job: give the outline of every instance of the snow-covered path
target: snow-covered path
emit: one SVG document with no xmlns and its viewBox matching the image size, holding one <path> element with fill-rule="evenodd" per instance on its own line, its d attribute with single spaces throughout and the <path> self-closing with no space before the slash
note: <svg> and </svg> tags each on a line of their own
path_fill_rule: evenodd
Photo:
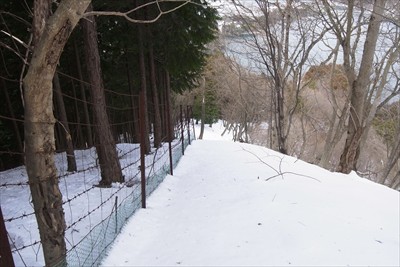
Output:
<svg viewBox="0 0 400 267">
<path fill-rule="evenodd" d="M 188 147 L 173 176 L 168 176 L 148 200 L 148 208 L 139 210 L 130 220 L 118 237 L 103 264 L 105 266 L 235 266 L 327 266 L 400 266 L 400 196 L 398 192 L 358 177 L 354 174 L 347 175 L 331 173 L 323 169 L 277 153 L 261 147 L 227 141 L 198 140 Z M 213 139 L 218 139 L 217 135 L 209 135 Z"/>
</svg>

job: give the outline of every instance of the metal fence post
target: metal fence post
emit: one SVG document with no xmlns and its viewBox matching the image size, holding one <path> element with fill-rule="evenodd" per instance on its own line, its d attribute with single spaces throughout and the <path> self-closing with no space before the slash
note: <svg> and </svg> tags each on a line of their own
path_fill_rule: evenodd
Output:
<svg viewBox="0 0 400 267">
<path fill-rule="evenodd" d="M 118 206 L 118 196 L 116 196 L 115 199 L 114 210 L 115 208 L 115 234 L 117 234 L 118 228 L 118 210 L 117 212 Z"/>
<path fill-rule="evenodd" d="M 11 248 L 9 243 L 8 236 L 5 226 L 4 220 L 1 208 L 1 205 L 0 207 L 0 266 L 14 267 L 15 266 L 12 255 Z"/>
</svg>

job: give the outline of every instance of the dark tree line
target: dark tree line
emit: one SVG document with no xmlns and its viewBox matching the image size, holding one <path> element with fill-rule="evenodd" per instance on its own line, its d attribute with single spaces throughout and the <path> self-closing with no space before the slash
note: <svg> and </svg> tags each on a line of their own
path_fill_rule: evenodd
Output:
<svg viewBox="0 0 400 267">
<path fill-rule="evenodd" d="M 0 40 L 1 69 L 0 76 L 3 94 L 8 103 L 1 108 L 0 135 L 1 169 L 12 168 L 25 162 L 46 265 L 52 266 L 65 256 L 66 250 L 64 237 L 65 222 L 54 157 L 55 152 L 66 152 L 68 160 L 68 171 L 76 171 L 74 149 L 95 146 L 102 175 L 98 186 L 110 186 L 112 182 L 124 182 L 115 146 L 115 142 L 136 142 L 146 140 L 145 151 L 150 152 L 150 132 L 154 137 L 153 146 L 158 147 L 166 137 L 170 137 L 166 107 L 170 106 L 170 89 L 179 92 L 190 89 L 201 72 L 205 61 L 206 50 L 204 46 L 215 37 L 217 12 L 201 1 L 152 2 L 136 1 L 112 2 L 83 0 L 54 2 L 50 0 L 18 1 L 6 1 L 0 10 L 1 35 L 6 36 Z M 98 11 L 129 14 L 130 23 L 119 17 L 96 17 Z M 16 157 L 11 160 L 6 159 L 11 155 Z"/>
<path fill-rule="evenodd" d="M 169 14 L 164 15 L 153 24 L 134 24 L 121 17 L 95 17 L 97 23 L 96 36 L 98 40 L 98 46 L 102 79 L 104 84 L 106 104 L 111 127 L 111 133 L 115 142 L 139 142 L 138 115 L 138 98 L 140 90 L 146 90 L 147 108 L 147 131 L 154 135 L 153 145 L 157 148 L 167 136 L 165 112 L 166 89 L 169 85 L 175 92 L 181 92 L 192 87 L 205 62 L 205 44 L 214 38 L 217 14 L 213 8 L 197 5 L 187 5 Z M 32 18 L 33 1 L 3 1 L 1 8 L 1 22 L 0 55 L 2 59 L 0 71 L 0 84 L 3 103 L 0 108 L 0 169 L 3 170 L 24 164 L 23 105 L 23 95 L 21 87 L 21 80 L 27 68 L 24 64 L 30 43 L 32 28 Z M 67 43 L 62 54 L 53 83 L 54 99 L 54 114 L 57 120 L 55 131 L 56 150 L 59 152 L 68 151 L 69 159 L 73 159 L 73 149 L 83 149 L 99 144 L 99 139 L 95 130 L 94 93 L 90 91 L 90 74 L 92 70 L 86 57 L 92 49 L 84 46 L 84 36 L 88 36 L 84 24 L 90 20 L 86 18 L 79 22 Z M 123 3 L 111 3 L 107 1 L 92 1 L 95 11 L 117 11 L 124 12 L 142 4 L 140 1 L 123 1 Z M 150 6 L 139 10 L 133 16 L 139 20 L 149 20 L 157 16 L 157 8 Z M 173 3 L 163 3 L 165 9 L 172 8 Z M 76 170 L 71 161 L 69 171 Z M 167 85 L 167 75 L 170 75 L 171 84 Z M 150 148 L 150 141 L 147 140 L 147 152 Z M 20 39 L 24 44 L 19 43 L 16 39 Z"/>
</svg>

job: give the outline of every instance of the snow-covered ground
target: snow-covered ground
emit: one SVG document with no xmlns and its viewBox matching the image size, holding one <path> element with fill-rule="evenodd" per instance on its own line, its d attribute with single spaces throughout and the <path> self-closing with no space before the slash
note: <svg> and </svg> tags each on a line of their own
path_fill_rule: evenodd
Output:
<svg viewBox="0 0 400 267">
<path fill-rule="evenodd" d="M 222 140 L 220 125 L 205 129 L 204 140 L 197 140 L 189 146 L 172 176 L 168 176 L 155 192 L 148 198 L 148 208 L 139 210 L 130 220 L 118 237 L 102 266 L 303 266 L 400 266 L 400 193 L 359 177 L 354 173 L 347 175 L 330 172 L 318 167 L 262 147 Z"/>
<path fill-rule="evenodd" d="M 140 172 L 138 168 L 140 164 L 140 153 L 138 144 L 118 144 L 117 148 L 126 184 L 115 184 L 110 188 L 102 188 L 96 187 L 100 180 L 100 171 L 97 165 L 95 148 L 75 151 L 78 168 L 78 172 L 68 174 L 65 153 L 57 154 L 55 159 L 58 171 L 61 176 L 59 185 L 63 196 L 65 217 L 67 226 L 66 235 L 67 250 L 77 245 L 94 227 L 100 223 L 112 213 L 116 199 L 120 202 L 131 196 L 133 191 L 140 191 L 139 186 Z M 13 255 L 16 266 L 44 266 L 44 261 L 36 219 L 33 212 L 29 187 L 27 183 L 28 179 L 25 166 L 0 172 L 0 203 L 6 222 L 6 226 L 11 242 L 12 250 L 18 249 Z M 147 175 L 152 175 L 156 169 L 168 160 L 167 145 L 165 145 L 146 157 Z M 157 164 L 153 166 L 153 160 L 157 160 Z"/>
<path fill-rule="evenodd" d="M 293 265 L 343 265 L 400 266 L 399 192 L 371 182 L 354 175 L 334 174 L 317 167 L 261 147 L 231 142 L 230 135 L 220 136 L 223 130 L 221 123 L 205 128 L 204 140 L 198 140 L 188 147 L 173 176 L 169 176 L 150 197 L 147 204 L 148 208 L 139 210 L 125 227 L 103 264 L 104 266 L 139 265 Z M 95 187 L 99 180 L 95 150 L 75 151 L 80 172 L 63 176 L 60 185 L 65 203 L 64 207 L 68 229 L 66 235 L 68 249 L 75 246 L 87 232 L 111 214 L 116 196 L 120 201 L 130 194 L 134 188 L 120 185 L 107 189 Z M 25 169 L 21 167 L 0 173 L 0 185 L 21 183 L 21 185 L 0 186 L 0 202 L 5 218 L 19 218 L 6 223 L 7 228 L 14 246 L 22 249 L 13 255 L 17 266 L 44 266 L 39 236 L 30 198 Z M 118 148 L 126 180 L 136 183 L 138 168 L 138 150 L 136 145 L 119 143 Z M 56 161 L 60 174 L 66 174 L 66 155 L 58 154 Z M 161 157 L 161 163 L 166 153 L 165 147 L 149 157 L 149 167 L 154 157 Z"/>
</svg>

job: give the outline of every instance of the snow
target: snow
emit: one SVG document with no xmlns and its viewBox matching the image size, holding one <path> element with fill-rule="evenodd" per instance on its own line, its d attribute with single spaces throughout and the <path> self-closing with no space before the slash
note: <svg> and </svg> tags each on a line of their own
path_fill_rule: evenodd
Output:
<svg viewBox="0 0 400 267">
<path fill-rule="evenodd" d="M 77 161 L 78 173 L 66 173 L 66 153 L 57 154 L 55 160 L 58 171 L 61 176 L 59 185 L 65 204 L 63 205 L 67 227 L 66 234 L 66 241 L 68 250 L 80 242 L 88 233 L 92 229 L 112 213 L 116 197 L 121 201 L 128 197 L 135 188 L 139 186 L 140 173 L 138 169 L 140 156 L 138 144 L 117 144 L 117 150 L 121 159 L 121 165 L 127 184 L 115 184 L 110 188 L 102 188 L 96 187 L 100 180 L 100 172 L 97 166 L 95 148 L 84 150 L 74 150 Z M 44 266 L 43 254 L 36 219 L 33 212 L 29 187 L 27 183 L 28 179 L 25 167 L 21 166 L 4 172 L 0 172 L 0 203 L 5 219 L 18 218 L 6 223 L 6 228 L 11 239 L 11 249 L 25 247 L 13 255 L 16 266 Z M 153 174 L 154 170 L 152 163 L 154 158 L 159 160 L 156 167 L 168 161 L 167 144 L 159 149 L 146 158 L 146 174 Z M 18 183 L 22 185 L 12 185 Z"/>
<path fill-rule="evenodd" d="M 232 142 L 232 137 L 229 133 L 221 137 L 224 126 L 220 123 L 205 127 L 204 140 L 196 140 L 189 146 L 172 176 L 167 176 L 164 181 L 148 199 L 147 208 L 138 210 L 120 234 L 103 263 L 104 266 L 137 266 L 174 265 L 231 266 L 268 265 L 272 266 L 325 265 L 400 266 L 400 193 L 359 177 L 354 173 L 346 175 L 331 172 L 259 146 Z M 99 169 L 90 167 L 96 165 L 94 149 L 75 151 L 80 172 L 61 177 L 60 186 L 65 204 L 64 209 L 68 228 L 66 235 L 68 249 L 77 244 L 86 233 L 111 213 L 116 195 L 120 201 L 132 192 L 132 187 L 115 183 L 111 189 L 94 187 L 99 181 Z M 29 245 L 39 240 L 37 225 L 30 200 L 29 185 L 0 186 L 0 204 L 6 219 L 29 214 L 5 224 L 16 247 L 28 246 L 13 256 L 16 266 L 44 266 L 41 244 Z M 122 158 L 125 178 L 137 187 L 138 150 L 135 144 L 118 144 L 118 151 Z M 1 184 L 26 183 L 27 177 L 23 166 L 0 173 Z M 56 158 L 59 173 L 66 174 L 66 155 L 58 154 Z M 155 157 L 165 158 L 166 147 L 148 157 L 149 163 Z M 107 199 L 106 205 L 98 206 Z M 201 131 L 196 126 L 196 135 Z M 87 194 L 80 195 L 86 188 Z M 87 217 L 88 212 L 96 209 Z"/>
<path fill-rule="evenodd" d="M 400 266 L 400 196 L 399 192 L 359 177 L 354 173 L 347 175 L 330 172 L 292 157 L 286 156 L 262 147 L 229 141 L 229 136 L 220 137 L 221 125 L 205 126 L 204 140 L 196 140 L 189 146 L 174 172 L 174 176 L 168 176 L 149 198 L 146 209 L 141 209 L 133 215 L 116 240 L 102 266 L 327 266 Z"/>
</svg>

